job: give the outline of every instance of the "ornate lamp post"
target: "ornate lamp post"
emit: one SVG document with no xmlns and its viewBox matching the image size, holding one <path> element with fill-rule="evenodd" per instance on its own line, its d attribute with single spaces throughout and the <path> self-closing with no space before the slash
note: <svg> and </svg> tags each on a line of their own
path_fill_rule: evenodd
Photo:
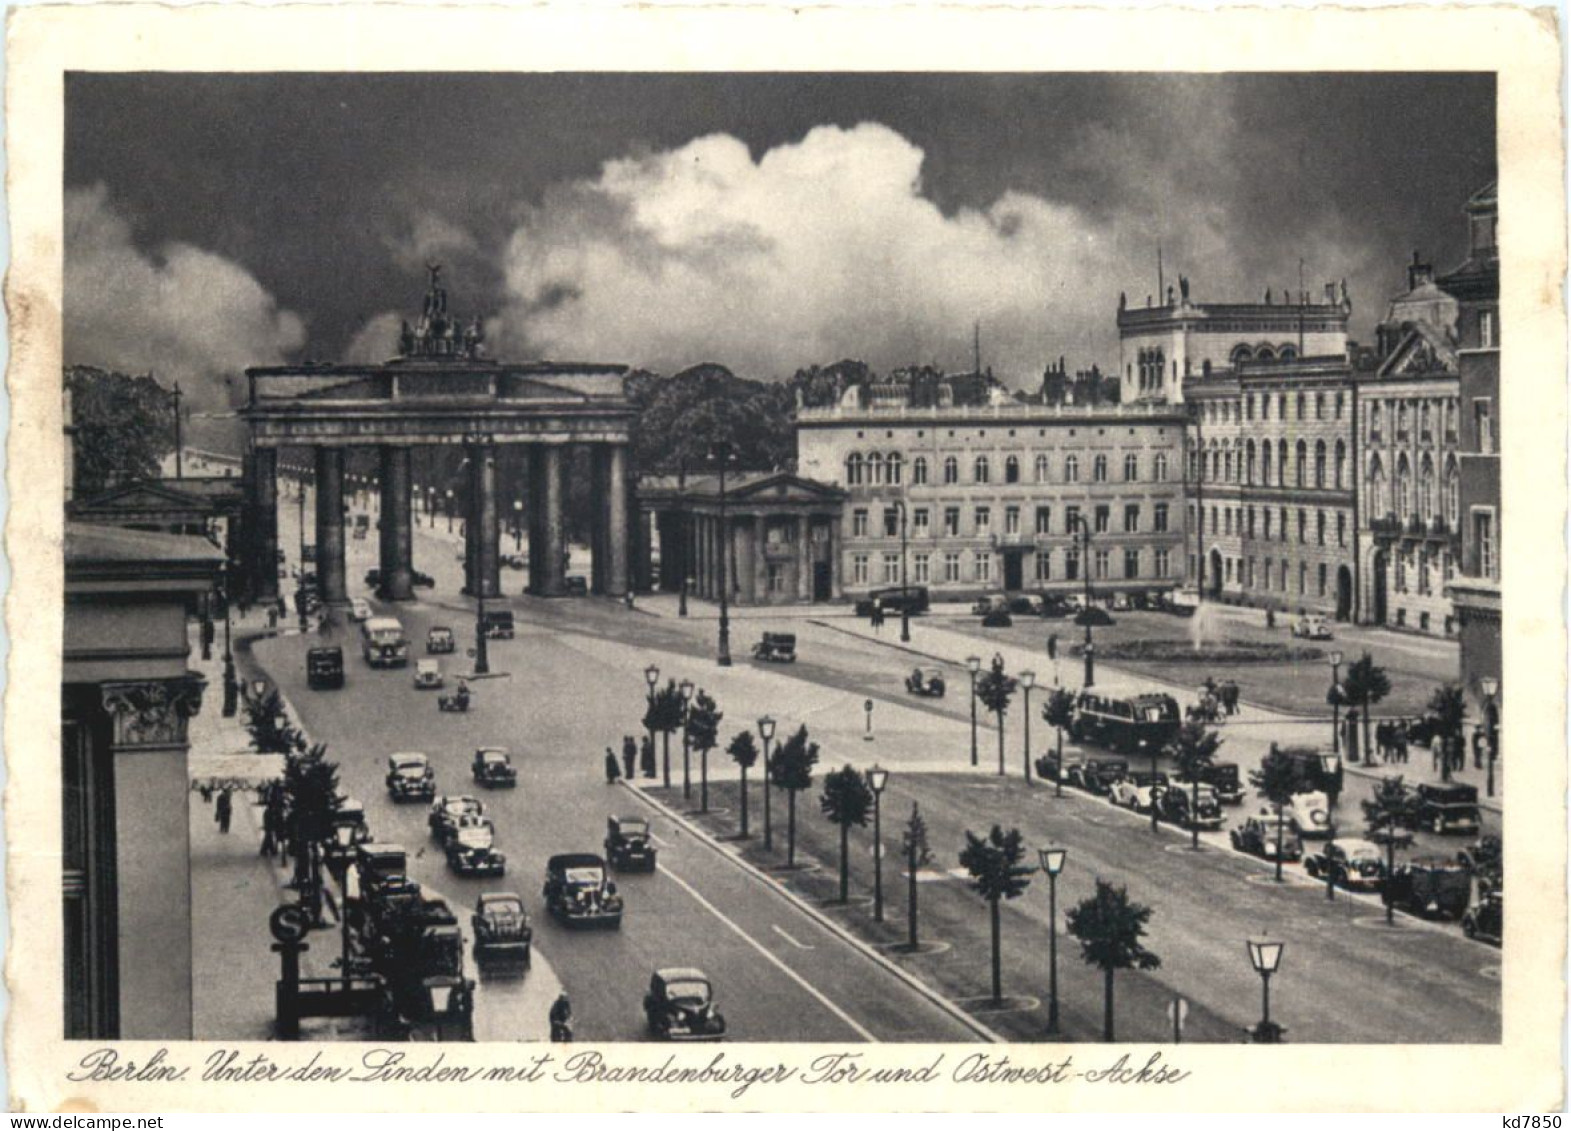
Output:
<svg viewBox="0 0 1571 1131">
<path fill-rule="evenodd" d="M 684 618 L 688 616 L 688 581 L 690 570 L 689 560 L 691 549 L 685 489 L 686 463 L 685 458 L 678 466 L 678 532 L 679 552 L 671 557 L 679 567 L 680 579 L 678 615 Z M 668 556 L 662 543 L 662 585 Z"/>
<path fill-rule="evenodd" d="M 684 679 L 679 685 L 683 714 L 683 799 L 690 799 L 690 748 L 688 724 L 695 684 L 689 679 Z"/>
<path fill-rule="evenodd" d="M 1262 939 L 1247 941 L 1248 954 L 1253 968 L 1261 976 L 1263 989 L 1262 1006 L 1262 1019 L 1255 1029 L 1254 1034 L 1255 1043 L 1280 1043 L 1280 1027 L 1270 1022 L 1269 1007 L 1269 980 L 1277 970 L 1285 947 L 1282 943 Z"/>
<path fill-rule="evenodd" d="M 970 760 L 973 767 L 978 765 L 977 713 L 976 706 L 976 681 L 981 662 L 980 658 L 974 655 L 967 657 L 965 662 L 970 676 L 970 709 L 971 743 Z"/>
<path fill-rule="evenodd" d="M 447 529 L 448 533 L 452 533 L 453 505 L 453 489 L 447 488 L 445 492 L 445 505 L 447 521 Z"/>
<path fill-rule="evenodd" d="M 522 500 L 514 499 L 513 504 L 515 548 L 515 553 L 521 552 L 522 532 L 521 522 Z"/>
<path fill-rule="evenodd" d="M 732 666 L 729 644 L 729 583 L 727 569 L 731 547 L 731 533 L 728 523 L 726 508 L 727 499 L 725 474 L 727 465 L 732 457 L 731 443 L 723 441 L 715 445 L 714 453 L 719 465 L 719 523 L 721 535 L 721 543 L 719 557 L 719 583 L 720 601 L 717 658 L 717 666 Z"/>
<path fill-rule="evenodd" d="M 1092 564 L 1091 553 L 1091 524 L 1086 515 L 1082 513 L 1078 517 L 1079 531 L 1084 549 L 1081 560 L 1084 589 L 1083 610 L 1082 614 L 1085 618 L 1083 651 L 1084 659 L 1084 673 L 1083 688 L 1089 688 L 1094 685 L 1094 646 L 1090 613 L 1092 606 L 1091 577 Z"/>
<path fill-rule="evenodd" d="M 909 623 L 910 619 L 910 597 L 907 570 L 908 551 L 907 530 L 907 510 L 904 500 L 896 500 L 895 504 L 899 509 L 900 518 L 902 603 L 901 612 L 901 643 L 910 643 Z"/>
<path fill-rule="evenodd" d="M 1031 714 L 1030 707 L 1030 693 L 1034 685 L 1036 677 L 1034 671 L 1024 670 L 1019 673 L 1018 681 L 1023 693 L 1024 723 L 1024 780 L 1029 783 L 1031 776 L 1031 754 L 1030 731 Z"/>
<path fill-rule="evenodd" d="M 652 707 L 655 690 L 660 678 L 660 671 L 657 665 L 652 663 L 646 667 L 644 674 L 647 686 L 646 703 L 649 707 Z M 646 731 L 647 739 L 652 750 L 654 742 L 654 732 L 652 726 L 647 726 Z"/>
<path fill-rule="evenodd" d="M 867 781 L 874 797 L 874 846 L 875 868 L 874 903 L 874 921 L 883 922 L 881 815 L 881 795 L 887 785 L 889 772 L 875 764 L 866 774 Z"/>
<path fill-rule="evenodd" d="M 1479 680 L 1481 690 L 1485 699 L 1485 717 L 1487 729 L 1487 763 L 1486 796 L 1493 797 L 1495 793 L 1495 767 L 1498 750 L 1498 710 L 1496 699 L 1499 689 L 1499 681 L 1492 677 L 1484 677 Z"/>
<path fill-rule="evenodd" d="M 764 841 L 766 850 L 772 850 L 771 807 L 770 754 L 770 743 L 775 733 L 776 723 L 772 717 L 764 716 L 759 719 L 757 724 L 763 745 L 764 811 Z"/>
<path fill-rule="evenodd" d="M 1063 848 L 1041 848 L 1039 852 L 1039 859 L 1042 870 L 1049 880 L 1050 922 L 1050 968 L 1048 1034 L 1055 1035 L 1059 1032 L 1059 1012 L 1056 905 L 1056 880 L 1065 865 L 1067 854 Z"/>
<path fill-rule="evenodd" d="M 1328 660 L 1332 671 L 1331 688 L 1328 697 L 1333 708 L 1333 753 L 1340 755 L 1340 712 L 1341 694 L 1339 680 L 1339 670 L 1344 658 L 1341 650 L 1334 650 L 1329 653 Z"/>
</svg>

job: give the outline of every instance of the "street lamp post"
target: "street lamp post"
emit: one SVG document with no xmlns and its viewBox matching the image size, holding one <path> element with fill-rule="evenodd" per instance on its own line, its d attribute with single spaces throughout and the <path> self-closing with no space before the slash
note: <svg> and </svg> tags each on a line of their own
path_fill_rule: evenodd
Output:
<svg viewBox="0 0 1571 1131">
<path fill-rule="evenodd" d="M 475 655 L 474 674 L 478 676 L 489 674 L 488 646 L 485 616 L 484 570 L 480 567 L 485 548 L 480 543 L 480 533 L 482 529 L 482 510 L 485 506 L 482 490 L 476 489 L 471 492 L 471 509 L 466 521 L 470 524 L 468 528 L 475 537 L 475 565 L 473 571 L 473 585 L 476 597 Z M 481 474 L 488 474 L 494 459 L 486 444 L 487 452 L 483 457 L 486 471 Z M 477 438 L 477 447 L 486 442 L 490 437 Z"/>
<path fill-rule="evenodd" d="M 971 739 L 970 760 L 973 767 L 978 765 L 977 713 L 976 708 L 976 680 L 981 662 L 980 658 L 973 655 L 966 658 L 966 664 L 970 678 L 970 715 Z"/>
<path fill-rule="evenodd" d="M 689 526 L 685 494 L 686 463 L 684 459 L 679 465 L 678 474 L 678 531 L 679 553 L 668 556 L 662 543 L 662 583 L 668 557 L 679 566 L 680 580 L 678 615 L 684 618 L 688 616 L 688 578 L 690 570 L 689 556 L 691 552 L 689 537 Z"/>
<path fill-rule="evenodd" d="M 731 666 L 732 662 L 729 645 L 728 582 L 727 569 L 730 552 L 731 533 L 728 523 L 726 508 L 727 500 L 725 473 L 727 464 L 731 457 L 731 445 L 727 442 L 720 442 L 715 449 L 719 465 L 719 522 L 721 534 L 719 561 L 720 600 L 717 662 L 718 666 Z"/>
<path fill-rule="evenodd" d="M 1084 549 L 1081 562 L 1084 590 L 1084 595 L 1082 615 L 1085 619 L 1083 652 L 1084 660 L 1084 689 L 1094 686 L 1094 646 L 1090 613 L 1092 606 L 1091 577 L 1092 562 L 1091 557 L 1091 525 L 1085 514 L 1079 514 L 1078 519 L 1079 529 Z"/>
<path fill-rule="evenodd" d="M 646 703 L 649 709 L 646 713 L 648 720 L 646 727 L 646 735 L 650 750 L 652 755 L 654 743 L 653 716 L 653 701 L 656 687 L 660 677 L 660 669 L 652 663 L 646 667 L 644 672 L 647 688 Z M 644 768 L 641 764 L 640 768 L 641 772 Z"/>
<path fill-rule="evenodd" d="M 238 690 L 231 644 L 231 601 L 228 582 L 228 572 L 226 563 L 225 572 L 225 583 L 223 592 L 225 619 L 225 639 L 223 677 L 223 717 L 234 717 L 237 712 Z"/>
<path fill-rule="evenodd" d="M 763 744 L 764 814 L 764 842 L 766 850 L 772 850 L 771 806 L 770 753 L 770 744 L 775 732 L 776 722 L 771 716 L 764 716 L 759 719 L 757 725 Z"/>
<path fill-rule="evenodd" d="M 910 643 L 910 597 L 907 570 L 908 553 L 907 526 L 907 510 L 904 500 L 896 500 L 895 505 L 899 507 L 901 550 L 901 643 Z"/>
<path fill-rule="evenodd" d="M 1332 650 L 1328 657 L 1332 673 L 1331 691 L 1329 696 L 1333 710 L 1333 753 L 1340 755 L 1341 750 L 1340 739 L 1340 709 L 1341 695 L 1339 683 L 1339 670 L 1344 657 L 1340 650 Z"/>
<path fill-rule="evenodd" d="M 1031 721 L 1030 696 L 1036 677 L 1034 671 L 1024 670 L 1019 673 L 1018 681 L 1023 693 L 1024 725 L 1024 747 L 1023 751 L 1024 767 L 1024 780 L 1029 784 L 1031 777 L 1031 758 L 1030 725 Z"/>
<path fill-rule="evenodd" d="M 887 784 L 889 773 L 876 764 L 865 773 L 874 798 L 874 845 L 875 867 L 874 902 L 874 921 L 883 922 L 881 813 L 881 796 Z"/>
<path fill-rule="evenodd" d="M 1499 689 L 1499 681 L 1492 677 L 1483 677 L 1480 681 L 1480 687 L 1485 699 L 1485 715 L 1488 742 L 1487 761 L 1486 796 L 1493 797 L 1495 793 L 1495 767 L 1498 750 L 1498 707 L 1496 701 Z"/>
<path fill-rule="evenodd" d="M 447 522 L 447 532 L 452 534 L 453 504 L 453 489 L 447 488 L 445 492 L 445 503 Z"/>
<path fill-rule="evenodd" d="M 1278 1043 L 1280 1028 L 1270 1021 L 1269 979 L 1278 969 L 1284 948 L 1284 943 L 1262 940 L 1247 940 L 1248 953 L 1253 969 L 1261 975 L 1263 989 L 1262 1006 L 1262 1019 L 1255 1031 L 1255 1043 Z"/>
<path fill-rule="evenodd" d="M 515 553 L 521 552 L 522 536 L 521 516 L 522 508 L 522 500 L 514 499 L 513 504 L 515 548 Z"/>
<path fill-rule="evenodd" d="M 1323 779 L 1332 782 L 1334 787 L 1341 779 L 1341 760 L 1339 754 L 1321 754 L 1321 766 Z M 1326 899 L 1335 901 L 1334 877 L 1335 870 L 1328 866 L 1326 870 Z M 1329 846 L 1334 836 L 1335 823 L 1328 820 L 1328 828 L 1332 834 L 1327 838 L 1326 860 L 1330 858 Z M 1328 794 L 1329 803 L 1334 807 L 1339 794 L 1339 789 L 1333 788 Z"/>
<path fill-rule="evenodd" d="M 694 685 L 690 679 L 684 679 L 679 685 L 683 711 L 683 792 L 684 800 L 690 799 L 690 755 L 689 724 Z"/>
<path fill-rule="evenodd" d="M 1044 848 L 1039 850 L 1039 858 L 1042 869 L 1049 879 L 1050 918 L 1050 967 L 1048 1033 L 1055 1036 L 1059 1031 L 1059 1011 L 1056 906 L 1056 881 L 1066 862 L 1066 850 L 1059 848 Z"/>
</svg>

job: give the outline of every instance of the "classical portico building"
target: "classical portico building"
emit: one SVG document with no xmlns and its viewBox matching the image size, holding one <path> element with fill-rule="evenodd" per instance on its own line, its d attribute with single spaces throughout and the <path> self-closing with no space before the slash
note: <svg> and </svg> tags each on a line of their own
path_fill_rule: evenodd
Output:
<svg viewBox="0 0 1571 1131">
<path fill-rule="evenodd" d="M 595 504 L 590 536 L 593 558 L 592 591 L 622 595 L 629 586 L 630 476 L 628 448 L 633 411 L 624 389 L 626 366 L 585 363 L 504 364 L 481 356 L 484 336 L 478 319 L 467 324 L 449 314 L 438 268 L 433 268 L 422 314 L 416 325 L 403 324 L 396 357 L 380 365 L 300 365 L 249 369 L 249 402 L 240 410 L 250 429 L 247 479 L 254 587 L 262 598 L 275 596 L 279 451 L 310 448 L 315 468 L 317 573 L 323 599 L 330 606 L 346 604 L 344 478 L 346 454 L 352 449 L 375 449 L 380 466 L 380 596 L 393 601 L 412 599 L 411 449 L 419 445 L 463 446 L 471 512 L 466 519 L 465 592 L 500 596 L 498 462 L 516 452 L 528 465 L 529 592 L 547 597 L 565 594 L 564 464 L 574 444 L 590 448 Z"/>
</svg>

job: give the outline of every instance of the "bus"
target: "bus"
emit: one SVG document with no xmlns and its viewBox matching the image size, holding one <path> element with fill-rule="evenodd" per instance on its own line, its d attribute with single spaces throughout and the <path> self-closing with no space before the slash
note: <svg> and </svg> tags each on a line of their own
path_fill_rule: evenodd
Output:
<svg viewBox="0 0 1571 1131">
<path fill-rule="evenodd" d="M 361 623 L 362 652 L 366 662 L 373 667 L 387 666 L 394 667 L 406 666 L 409 658 L 409 644 L 401 623 L 394 617 L 380 616 L 367 619 Z"/>
<path fill-rule="evenodd" d="M 1167 746 L 1177 734 L 1182 723 L 1177 701 L 1171 696 L 1163 694 L 1146 694 L 1123 698 L 1107 697 L 1083 691 L 1076 700 L 1074 718 L 1069 729 L 1074 741 L 1099 745 L 1128 755 L 1153 753 Z"/>
</svg>

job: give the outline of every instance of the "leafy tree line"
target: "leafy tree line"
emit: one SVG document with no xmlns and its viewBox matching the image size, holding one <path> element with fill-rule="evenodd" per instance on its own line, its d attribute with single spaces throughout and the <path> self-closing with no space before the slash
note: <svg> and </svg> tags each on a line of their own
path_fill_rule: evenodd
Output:
<svg viewBox="0 0 1571 1131">
<path fill-rule="evenodd" d="M 134 376 L 87 366 L 72 366 L 64 371 L 65 388 L 70 392 L 75 439 L 75 492 L 78 497 L 91 496 L 127 480 L 158 477 L 161 459 L 174 451 L 175 404 L 171 391 L 163 388 L 152 376 Z"/>
</svg>

